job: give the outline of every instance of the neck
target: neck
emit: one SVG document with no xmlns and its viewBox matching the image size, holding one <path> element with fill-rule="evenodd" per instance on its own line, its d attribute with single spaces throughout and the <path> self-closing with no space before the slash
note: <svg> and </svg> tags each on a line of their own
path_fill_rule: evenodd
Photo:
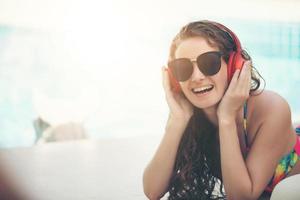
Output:
<svg viewBox="0 0 300 200">
<path fill-rule="evenodd" d="M 213 106 L 208 108 L 203 109 L 203 111 L 208 119 L 216 126 L 218 126 L 218 121 L 217 110 L 217 106 Z"/>
</svg>

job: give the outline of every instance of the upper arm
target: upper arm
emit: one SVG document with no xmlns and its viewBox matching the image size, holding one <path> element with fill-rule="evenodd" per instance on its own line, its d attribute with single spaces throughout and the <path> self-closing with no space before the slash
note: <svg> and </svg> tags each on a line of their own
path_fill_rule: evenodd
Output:
<svg viewBox="0 0 300 200">
<path fill-rule="evenodd" d="M 246 161 L 247 168 L 252 182 L 252 191 L 255 196 L 259 196 L 263 191 L 266 187 L 275 171 L 278 162 L 281 158 L 286 152 L 291 136 L 291 116 L 290 109 L 288 104 L 283 98 L 273 93 L 268 101 L 269 102 L 261 107 L 260 115 L 262 115 L 262 120 L 260 126 L 257 131 L 255 139 L 252 143 L 252 145 Z"/>
</svg>

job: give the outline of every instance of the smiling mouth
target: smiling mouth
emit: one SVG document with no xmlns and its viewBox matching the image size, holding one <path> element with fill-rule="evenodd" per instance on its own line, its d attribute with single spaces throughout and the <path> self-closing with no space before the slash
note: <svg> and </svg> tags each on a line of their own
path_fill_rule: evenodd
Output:
<svg viewBox="0 0 300 200">
<path fill-rule="evenodd" d="M 209 86 L 198 88 L 194 88 L 193 87 L 192 92 L 197 95 L 198 94 L 204 94 L 209 92 L 215 87 L 213 85 L 209 85 Z"/>
</svg>

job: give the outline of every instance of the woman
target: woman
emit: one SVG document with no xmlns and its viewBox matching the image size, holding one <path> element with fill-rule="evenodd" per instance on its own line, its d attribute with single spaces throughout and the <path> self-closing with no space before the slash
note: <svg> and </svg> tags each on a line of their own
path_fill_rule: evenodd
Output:
<svg viewBox="0 0 300 200">
<path fill-rule="evenodd" d="M 242 49 L 238 39 L 229 29 L 219 23 L 208 21 L 200 21 L 190 23 L 183 27 L 173 41 L 170 50 L 168 66 L 162 68 L 163 84 L 170 112 L 164 136 L 154 156 L 146 168 L 143 177 L 144 192 L 149 199 L 158 199 L 169 191 L 169 199 L 223 199 L 238 200 L 257 199 L 263 196 L 269 196 L 276 184 L 285 177 L 300 173 L 300 144 L 300 140 L 292 126 L 290 109 L 288 103 L 280 96 L 273 92 L 259 89 L 260 83 L 259 74 L 254 70 L 250 56 Z"/>
</svg>

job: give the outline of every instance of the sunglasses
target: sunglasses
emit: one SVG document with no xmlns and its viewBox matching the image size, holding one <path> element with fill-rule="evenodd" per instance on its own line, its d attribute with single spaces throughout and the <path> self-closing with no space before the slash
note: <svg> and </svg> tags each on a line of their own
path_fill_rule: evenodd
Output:
<svg viewBox="0 0 300 200">
<path fill-rule="evenodd" d="M 188 80 L 191 76 L 193 72 L 193 62 L 196 62 L 199 69 L 202 73 L 202 74 L 206 76 L 210 76 L 214 75 L 218 73 L 221 67 L 221 57 L 224 53 L 217 51 L 210 51 L 212 52 L 207 52 L 199 55 L 196 59 L 192 60 L 187 58 L 180 58 L 173 60 L 168 63 L 168 67 L 169 67 L 173 75 L 177 81 L 184 81 Z"/>
</svg>

